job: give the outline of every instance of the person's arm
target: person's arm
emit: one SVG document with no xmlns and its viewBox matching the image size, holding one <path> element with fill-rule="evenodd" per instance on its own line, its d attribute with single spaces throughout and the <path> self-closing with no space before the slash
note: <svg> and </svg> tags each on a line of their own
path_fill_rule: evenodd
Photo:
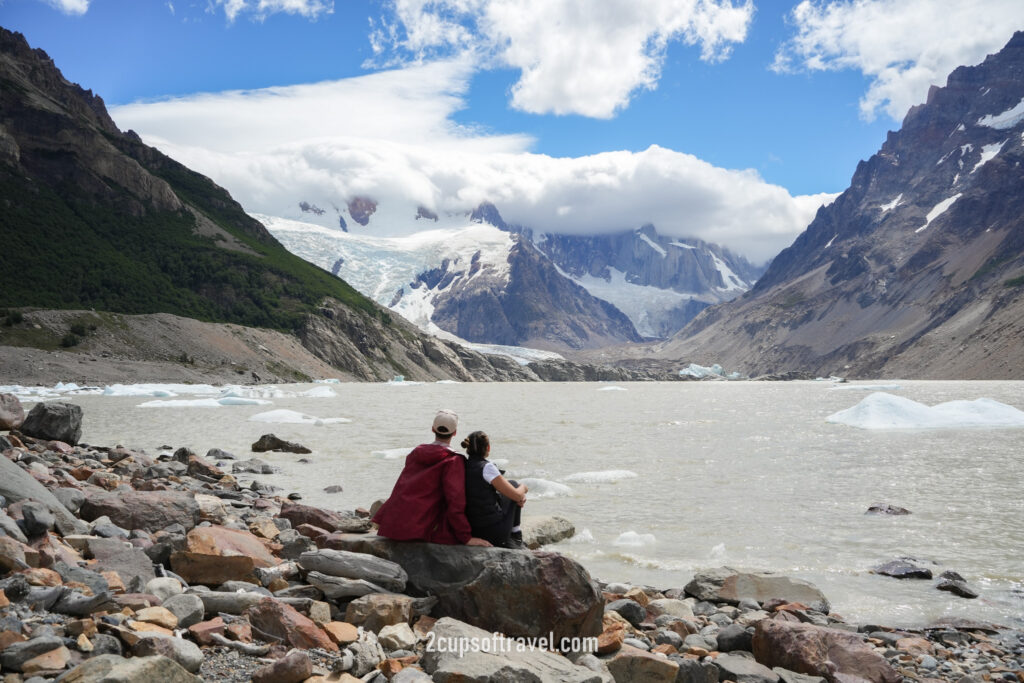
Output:
<svg viewBox="0 0 1024 683">
<path fill-rule="evenodd" d="M 513 487 L 511 483 L 500 475 L 491 480 L 491 485 L 500 493 L 514 502 L 522 508 L 526 501 L 526 496 L 528 488 L 525 484 L 521 484 L 517 487 Z"/>
</svg>

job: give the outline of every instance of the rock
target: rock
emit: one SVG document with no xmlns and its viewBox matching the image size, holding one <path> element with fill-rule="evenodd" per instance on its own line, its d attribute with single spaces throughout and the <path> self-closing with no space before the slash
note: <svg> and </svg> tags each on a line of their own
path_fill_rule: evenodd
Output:
<svg viewBox="0 0 1024 683">
<path fill-rule="evenodd" d="M 532 650 L 522 643 L 450 618 L 446 617 L 438 620 L 427 640 L 426 650 L 421 661 L 426 672 L 437 683 L 460 683 L 466 681 L 559 681 L 565 683 L 601 683 L 607 678 L 584 667 L 577 666 L 565 658 L 536 646 Z"/>
<path fill-rule="evenodd" d="M 405 650 L 412 650 L 418 641 L 417 637 L 408 623 L 403 622 L 401 623 L 385 626 L 379 630 L 377 636 L 380 643 L 387 651 Z"/>
<path fill-rule="evenodd" d="M 225 557 L 209 554 L 180 551 L 171 554 L 170 563 L 173 571 L 191 585 L 217 586 L 235 580 L 258 584 L 253 558 L 246 556 L 233 556 Z"/>
<path fill-rule="evenodd" d="M 145 552 L 123 541 L 114 539 L 93 538 L 88 541 L 88 548 L 89 552 L 95 560 L 93 571 L 113 571 L 118 574 L 129 592 L 139 592 L 155 577 L 152 563 Z"/>
<path fill-rule="evenodd" d="M 288 501 L 282 504 L 280 517 L 288 520 L 294 529 L 305 524 L 331 531 L 336 531 L 346 533 L 360 533 L 368 531 L 372 525 L 371 521 L 354 515 L 332 511 Z"/>
<path fill-rule="evenodd" d="M 231 453 L 218 448 L 210 448 L 205 456 L 207 459 L 215 462 L 221 460 L 234 460 L 237 458 Z"/>
<path fill-rule="evenodd" d="M 596 636 L 602 632 L 603 599 L 598 589 L 585 569 L 570 558 L 542 551 L 527 552 L 500 549 L 412 542 L 397 542 L 370 535 L 336 535 L 332 537 L 341 549 L 372 554 L 399 564 L 408 574 L 406 592 L 412 595 L 436 596 L 439 602 L 431 614 L 452 617 L 491 631 L 497 631 L 511 637 L 551 635 L 557 642 L 564 638 Z"/>
<path fill-rule="evenodd" d="M 298 563 L 306 571 L 314 571 L 330 576 L 351 579 L 361 579 L 394 592 L 404 592 L 408 576 L 404 569 L 396 563 L 370 555 L 339 550 L 321 549 L 301 554 Z"/>
<path fill-rule="evenodd" d="M 673 659 L 679 666 L 679 671 L 676 678 L 676 683 L 718 683 L 719 679 L 719 669 L 711 662 L 703 662 L 693 659 L 678 657 Z"/>
<path fill-rule="evenodd" d="M 17 396 L 9 393 L 0 393 L 0 431 L 7 431 L 19 429 L 23 423 L 25 418 L 25 413 L 21 403 Z"/>
<path fill-rule="evenodd" d="M 324 488 L 323 491 L 326 493 L 342 493 L 344 488 L 340 485 L 331 485 Z"/>
<path fill-rule="evenodd" d="M 772 669 L 779 677 L 782 683 L 825 683 L 826 679 L 819 676 L 813 676 L 797 673 L 780 667 L 776 667 Z"/>
<path fill-rule="evenodd" d="M 686 619 L 693 619 L 694 615 L 692 609 L 688 603 L 677 599 L 662 598 L 650 601 L 646 607 L 648 613 L 654 617 L 665 615 Z"/>
<path fill-rule="evenodd" d="M 210 477 L 219 479 L 226 474 L 212 462 L 198 455 L 193 455 L 188 458 L 186 471 L 189 476 Z"/>
<path fill-rule="evenodd" d="M 62 535 L 69 535 L 86 533 L 88 529 L 87 525 L 73 515 L 54 495 L 27 472 L 6 457 L 0 457 L 0 497 L 4 498 L 8 504 L 30 499 L 43 504 L 55 515 L 55 525 Z"/>
<path fill-rule="evenodd" d="M 182 594 L 183 590 L 181 583 L 176 578 L 166 577 L 158 577 L 149 581 L 145 587 L 145 592 L 154 595 L 160 599 L 162 603 L 173 596 Z"/>
<path fill-rule="evenodd" d="M 252 444 L 251 449 L 254 452 L 286 452 L 300 454 L 308 454 L 313 451 L 299 444 L 283 440 L 277 437 L 273 434 L 264 434 L 257 441 Z"/>
<path fill-rule="evenodd" d="M 885 503 L 873 503 L 864 514 L 889 515 L 893 516 L 908 515 L 912 513 L 904 508 Z"/>
<path fill-rule="evenodd" d="M 25 418 L 20 430 L 23 434 L 40 439 L 61 441 L 73 445 L 78 444 L 82 431 L 82 418 L 83 414 L 81 406 L 70 403 L 55 401 L 39 402 L 31 409 Z"/>
<path fill-rule="evenodd" d="M 752 640 L 753 634 L 747 631 L 747 629 L 738 624 L 732 624 L 721 629 L 716 635 L 717 645 L 717 649 L 722 652 L 744 651 L 748 652 L 752 652 Z"/>
<path fill-rule="evenodd" d="M 179 628 L 186 628 L 202 621 L 205 613 L 204 603 L 197 595 L 189 594 L 182 594 L 178 595 L 172 595 L 162 601 L 162 606 L 175 615 L 178 621 Z"/>
<path fill-rule="evenodd" d="M 215 496 L 200 494 L 193 495 L 200 511 L 200 521 L 209 522 L 215 525 L 222 524 L 231 514 L 228 505 L 222 500 Z"/>
<path fill-rule="evenodd" d="M 315 571 L 310 571 L 306 577 L 307 581 L 321 591 L 329 599 L 355 598 L 374 593 L 384 593 L 389 592 L 385 588 L 361 579 L 349 579 L 325 575 Z"/>
<path fill-rule="evenodd" d="M 5 535 L 23 544 L 28 544 L 28 539 L 16 521 L 12 518 L 4 511 L 0 508 L 0 535 Z"/>
<path fill-rule="evenodd" d="M 799 673 L 821 676 L 831 682 L 842 681 L 841 675 L 859 678 L 872 683 L 898 683 L 903 679 L 882 656 L 855 634 L 840 630 L 776 619 L 766 619 L 757 623 L 753 640 L 753 651 L 757 662 L 768 667 L 781 667 Z"/>
<path fill-rule="evenodd" d="M 718 603 L 724 602 L 735 605 L 744 599 L 752 599 L 762 604 L 771 599 L 780 599 L 786 602 L 800 602 L 814 610 L 826 614 L 830 611 L 830 604 L 821 591 L 808 582 L 798 579 L 764 573 L 743 573 L 728 567 L 722 567 L 697 574 L 685 588 L 686 593 L 700 600 Z"/>
<path fill-rule="evenodd" d="M 233 462 L 232 466 L 232 473 L 273 474 L 274 468 L 266 462 L 256 459 Z"/>
<path fill-rule="evenodd" d="M 272 598 L 263 598 L 255 605 L 245 611 L 245 615 L 254 628 L 271 636 L 279 638 L 292 647 L 303 648 L 321 648 L 331 652 L 338 652 L 338 646 L 314 622 L 286 604 Z"/>
<path fill-rule="evenodd" d="M 875 567 L 871 570 L 873 573 L 900 579 L 930 579 L 933 577 L 931 570 L 917 566 L 911 562 L 903 559 L 897 559 Z"/>
<path fill-rule="evenodd" d="M 637 627 L 646 619 L 647 613 L 643 606 L 633 600 L 623 598 L 612 602 L 605 605 L 605 611 L 615 611 L 627 620 L 632 626 Z"/>
<path fill-rule="evenodd" d="M 256 536 L 248 532 L 215 525 L 192 528 L 186 536 L 186 550 L 196 554 L 212 555 L 220 557 L 249 557 L 254 567 L 266 568 L 277 565 L 279 561 Z"/>
<path fill-rule="evenodd" d="M 197 623 L 188 628 L 189 633 L 200 645 L 209 646 L 217 644 L 212 637 L 214 635 L 224 635 L 227 626 L 221 617 L 219 616 L 210 620 Z"/>
<path fill-rule="evenodd" d="M 158 655 L 166 657 L 176 662 L 189 672 L 194 674 L 198 674 L 204 660 L 203 653 L 195 643 L 180 638 L 156 636 L 147 636 L 139 640 L 132 648 L 133 655 L 142 657 Z"/>
<path fill-rule="evenodd" d="M 618 654 L 607 663 L 609 671 L 616 681 L 643 681 L 653 683 L 674 683 L 679 670 L 679 664 L 662 656 L 629 646 L 625 644 Z"/>
<path fill-rule="evenodd" d="M 87 521 L 92 521 L 102 516 L 108 516 L 113 523 L 125 529 L 141 529 L 152 533 L 178 523 L 187 531 L 195 527 L 199 521 L 200 509 L 192 494 L 184 491 L 167 491 L 128 491 L 88 493 L 81 509 L 81 517 Z"/>
<path fill-rule="evenodd" d="M 522 523 L 523 541 L 527 548 L 535 549 L 545 545 L 552 544 L 572 537 L 575 533 L 575 526 L 567 519 L 556 516 L 547 517 L 526 517 Z"/>
<path fill-rule="evenodd" d="M 345 612 L 345 621 L 376 633 L 386 626 L 411 622 L 413 615 L 413 598 L 405 595 L 381 593 L 367 595 L 357 598 L 349 603 Z"/>
<path fill-rule="evenodd" d="M 216 614 L 220 613 L 238 615 L 253 607 L 266 597 L 262 594 L 251 592 L 234 593 L 211 591 L 205 591 L 194 594 L 203 602 L 205 614 Z"/>
<path fill-rule="evenodd" d="M 313 541 L 300 533 L 300 531 L 291 529 L 287 529 L 280 532 L 275 540 L 282 546 L 281 550 L 279 554 L 282 558 L 292 560 L 297 560 L 304 552 L 308 552 L 316 547 Z"/>
<path fill-rule="evenodd" d="M 61 638 L 54 636 L 41 636 L 27 641 L 14 643 L 5 648 L 0 655 L 0 663 L 3 669 L 9 671 L 21 671 L 24 664 L 30 660 L 61 647 L 65 644 Z"/>
<path fill-rule="evenodd" d="M 178 621 L 176 616 L 167 609 L 161 606 L 154 606 L 135 611 L 135 620 L 160 626 L 167 629 L 172 630 L 178 627 Z"/>
<path fill-rule="evenodd" d="M 89 659 L 63 675 L 60 679 L 61 683 L 136 683 L 140 681 L 159 681 L 163 683 L 202 683 L 202 679 L 193 675 L 172 659 L 162 656 L 135 657 L 128 659 L 112 654 L 104 654 Z"/>
<path fill-rule="evenodd" d="M 55 649 L 37 656 L 22 664 L 22 670 L 24 674 L 29 675 L 46 672 L 63 670 L 68 664 L 72 655 L 64 645 Z"/>
<path fill-rule="evenodd" d="M 45 534 L 54 527 L 56 520 L 55 515 L 42 503 L 32 500 L 27 500 L 22 503 L 21 509 L 23 518 L 22 522 L 25 533 L 30 538 L 41 536 Z"/>
<path fill-rule="evenodd" d="M 948 570 L 942 573 L 939 577 L 940 581 L 936 586 L 936 589 L 946 591 L 967 599 L 975 599 L 979 597 L 979 593 L 968 585 L 964 577 L 954 571 Z"/>
<path fill-rule="evenodd" d="M 285 657 L 257 669 L 252 675 L 252 683 L 299 683 L 312 676 L 313 666 L 308 654 L 299 650 L 291 650 Z"/>
<path fill-rule="evenodd" d="M 357 626 L 344 622 L 333 621 L 324 625 L 323 628 L 328 634 L 333 641 L 340 645 L 345 645 L 354 642 L 358 639 L 359 632 Z"/>
<path fill-rule="evenodd" d="M 727 654 L 722 654 L 713 660 L 714 664 L 720 671 L 719 680 L 727 680 L 739 683 L 778 683 L 780 679 L 778 675 L 770 669 L 758 663 L 751 658 Z"/>
</svg>

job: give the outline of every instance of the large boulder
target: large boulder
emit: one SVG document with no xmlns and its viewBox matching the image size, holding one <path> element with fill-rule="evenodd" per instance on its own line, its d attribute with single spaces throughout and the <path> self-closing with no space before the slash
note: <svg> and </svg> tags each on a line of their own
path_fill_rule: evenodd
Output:
<svg viewBox="0 0 1024 683">
<path fill-rule="evenodd" d="M 343 513 L 287 501 L 282 504 L 280 517 L 288 520 L 294 529 L 306 524 L 330 531 L 350 533 L 359 533 L 367 531 L 372 527 L 369 519 L 358 517 L 353 513 Z"/>
<path fill-rule="evenodd" d="M 200 517 L 200 508 L 190 493 L 179 491 L 120 491 L 116 492 L 96 491 L 88 494 L 80 510 L 81 517 L 89 522 L 103 516 L 108 516 L 114 524 L 128 530 L 142 529 L 151 533 L 179 523 L 188 531 L 198 524 Z"/>
<path fill-rule="evenodd" d="M 277 565 L 281 562 L 276 558 L 259 538 L 249 532 L 216 525 L 197 527 L 188 532 L 186 539 L 186 549 L 193 553 L 211 555 L 222 557 L 247 557 L 251 559 L 254 567 L 265 568 Z"/>
<path fill-rule="evenodd" d="M 20 428 L 24 421 L 25 417 L 25 412 L 20 401 L 17 396 L 7 393 L 0 393 L 0 430 L 6 431 Z"/>
<path fill-rule="evenodd" d="M 408 576 L 401 566 L 393 562 L 368 554 L 328 549 L 320 549 L 303 553 L 298 560 L 299 567 L 307 571 L 313 571 L 333 577 L 339 577 L 348 579 L 363 580 L 395 592 L 402 592 L 405 588 Z"/>
<path fill-rule="evenodd" d="M 567 519 L 555 516 L 547 517 L 528 517 L 523 520 L 522 528 L 523 542 L 528 548 L 535 549 L 545 545 L 552 544 L 572 537 L 575 533 L 575 526 Z"/>
<path fill-rule="evenodd" d="M 413 542 L 399 542 L 372 535 L 336 535 L 336 545 L 344 545 L 346 550 L 374 555 L 399 564 L 408 576 L 405 592 L 411 596 L 436 596 L 439 602 L 432 613 L 439 616 L 449 616 L 490 631 L 496 631 L 512 637 L 554 637 L 556 647 L 563 638 L 596 637 L 602 632 L 603 598 L 587 571 L 575 561 L 560 554 Z"/>
<path fill-rule="evenodd" d="M 302 649 L 321 648 L 330 652 L 338 652 L 338 647 L 323 630 L 310 619 L 288 605 L 272 598 L 263 598 L 258 603 L 246 610 L 245 615 L 256 630 L 280 640 L 288 646 Z"/>
<path fill-rule="evenodd" d="M 882 656 L 855 634 L 836 629 L 778 619 L 763 619 L 756 624 L 753 639 L 753 651 L 757 662 L 769 668 L 781 667 L 794 672 L 824 677 L 831 683 L 842 683 L 853 680 L 860 680 L 872 683 L 897 683 L 903 679 Z"/>
<path fill-rule="evenodd" d="M 830 610 L 830 605 L 823 593 L 809 582 L 798 579 L 766 573 L 744 573 L 728 567 L 722 567 L 697 573 L 693 580 L 685 586 L 685 592 L 699 600 L 717 603 L 725 602 L 736 606 L 743 599 L 751 599 L 761 603 L 774 599 L 801 603 L 813 610 L 827 614 Z"/>
<path fill-rule="evenodd" d="M 608 677 L 574 664 L 560 655 L 547 651 L 545 647 L 532 642 L 512 640 L 445 616 L 436 622 L 426 641 L 426 650 L 421 664 L 434 682 L 491 681 L 561 681 L 567 683 L 604 683 Z"/>
<path fill-rule="evenodd" d="M 40 402 L 33 407 L 25 418 L 21 428 L 22 433 L 40 439 L 61 441 L 75 446 L 80 441 L 82 430 L 82 409 L 79 405 L 63 402 Z"/>
<path fill-rule="evenodd" d="M 192 674 L 172 659 L 162 656 L 133 657 L 128 659 L 112 654 L 103 654 L 91 658 L 61 676 L 61 683 L 134 683 L 140 681 L 161 681 L 161 683 L 201 683 L 202 679 Z"/>
<path fill-rule="evenodd" d="M 63 535 L 81 534 L 88 532 L 88 527 L 74 516 L 55 496 L 34 478 L 13 462 L 5 457 L 0 457 L 0 495 L 9 503 L 13 503 L 27 499 L 31 499 L 43 504 L 54 514 L 57 528 Z"/>
</svg>

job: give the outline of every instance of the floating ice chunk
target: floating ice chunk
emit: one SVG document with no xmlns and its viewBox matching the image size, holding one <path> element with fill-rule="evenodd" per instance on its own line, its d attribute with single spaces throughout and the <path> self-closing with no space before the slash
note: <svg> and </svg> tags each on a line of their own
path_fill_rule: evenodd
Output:
<svg viewBox="0 0 1024 683">
<path fill-rule="evenodd" d="M 155 400 L 142 403 L 136 407 L 145 408 L 216 408 L 224 406 L 253 405 L 268 405 L 273 402 L 267 400 L 229 396 L 218 398 L 185 399 Z"/>
<path fill-rule="evenodd" d="M 394 449 L 375 450 L 370 453 L 379 458 L 390 460 L 400 459 L 405 457 L 410 453 L 411 449 L 409 448 L 398 448 Z"/>
<path fill-rule="evenodd" d="M 327 378 L 323 379 L 319 379 L 313 381 L 316 383 L 323 384 L 340 384 L 341 380 L 337 378 Z"/>
<path fill-rule="evenodd" d="M 842 391 L 897 391 L 901 389 L 901 386 L 897 384 L 856 384 L 844 383 L 832 387 L 831 390 Z"/>
<path fill-rule="evenodd" d="M 593 534 L 588 528 L 585 528 L 580 531 L 576 532 L 573 536 L 566 540 L 566 543 L 577 544 L 585 544 L 594 543 L 595 541 Z"/>
<path fill-rule="evenodd" d="M 605 470 L 603 471 L 593 471 L 573 473 L 563 478 L 563 482 L 576 483 L 615 483 L 624 479 L 638 478 L 638 474 L 629 470 Z"/>
<path fill-rule="evenodd" d="M 699 365 L 695 363 L 691 363 L 688 367 L 679 372 L 679 376 L 689 376 L 701 379 L 714 376 L 724 377 L 725 373 L 723 368 L 719 364 L 715 364 L 709 367 Z"/>
<path fill-rule="evenodd" d="M 641 534 L 631 530 L 622 533 L 611 543 L 616 546 L 633 547 L 642 547 L 655 544 L 657 540 L 653 534 Z"/>
<path fill-rule="evenodd" d="M 617 386 L 608 386 L 597 389 L 600 391 L 627 391 L 625 388 Z"/>
<path fill-rule="evenodd" d="M 527 495 L 529 499 L 534 499 L 560 497 L 569 497 L 573 495 L 572 489 L 567 485 L 540 478 L 527 477 L 518 480 L 520 484 L 525 484 L 529 490 Z"/>
<path fill-rule="evenodd" d="M 325 386 L 317 387 L 295 394 L 297 397 L 308 398 L 332 398 L 337 396 L 337 395 L 332 388 Z"/>
<path fill-rule="evenodd" d="M 438 380 L 434 383 L 439 384 L 459 384 L 461 383 L 455 380 L 449 380 L 445 379 L 447 380 Z"/>
<path fill-rule="evenodd" d="M 350 423 L 352 420 L 345 418 L 321 418 L 285 409 L 279 409 L 256 414 L 249 417 L 249 421 L 269 423 L 292 424 L 303 424 L 320 426 L 328 424 L 333 424 Z"/>
<path fill-rule="evenodd" d="M 826 418 L 827 422 L 852 426 L 865 429 L 944 429 L 967 428 L 1024 428 L 1024 413 L 1016 408 L 987 398 L 980 398 L 973 401 L 960 400 L 942 403 L 931 407 L 906 398 L 879 392 L 870 395 L 853 407 L 836 413 Z"/>
<path fill-rule="evenodd" d="M 242 398 L 285 398 L 294 396 L 294 392 L 290 395 L 273 385 L 263 386 L 258 387 L 252 386 L 228 385 L 221 389 L 219 393 L 221 398 L 233 397 Z"/>
</svg>

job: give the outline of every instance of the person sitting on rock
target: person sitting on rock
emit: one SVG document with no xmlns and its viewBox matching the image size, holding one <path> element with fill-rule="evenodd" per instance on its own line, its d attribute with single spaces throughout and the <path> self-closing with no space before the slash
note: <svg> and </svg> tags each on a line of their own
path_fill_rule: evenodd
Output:
<svg viewBox="0 0 1024 683">
<path fill-rule="evenodd" d="M 468 456 L 465 471 L 466 514 L 474 536 L 485 539 L 495 546 L 506 548 L 522 548 L 521 509 L 525 504 L 528 487 L 513 480 L 507 480 L 495 464 L 487 460 L 490 452 L 489 437 L 482 431 L 473 431 L 461 444 Z"/>
<path fill-rule="evenodd" d="M 389 497 L 375 514 L 373 520 L 378 526 L 378 535 L 401 541 L 422 541 L 453 545 L 491 546 L 488 541 L 473 536 L 465 511 L 465 458 L 451 448 L 450 443 L 457 430 L 458 416 L 451 410 L 440 410 L 435 416 L 432 427 L 435 439 L 432 443 L 422 444 L 411 451 Z"/>
</svg>

